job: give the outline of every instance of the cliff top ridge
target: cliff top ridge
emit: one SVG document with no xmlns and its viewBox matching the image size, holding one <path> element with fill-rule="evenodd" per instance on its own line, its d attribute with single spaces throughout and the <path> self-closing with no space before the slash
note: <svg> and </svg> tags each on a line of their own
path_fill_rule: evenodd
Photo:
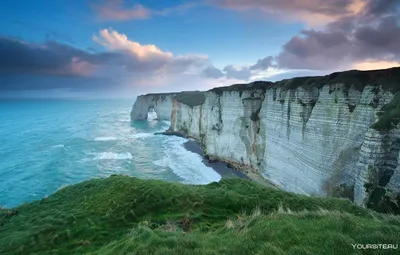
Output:
<svg viewBox="0 0 400 255">
<path fill-rule="evenodd" d="M 259 89 L 264 90 L 274 88 L 282 88 L 285 90 L 295 89 L 301 87 L 307 89 L 316 88 L 314 87 L 320 88 L 326 85 L 339 84 L 343 84 L 348 88 L 352 87 L 360 91 L 361 91 L 368 85 L 381 85 L 384 90 L 394 93 L 400 91 L 400 66 L 387 69 L 371 70 L 367 71 L 351 70 L 340 72 L 336 72 L 323 76 L 314 76 L 296 77 L 288 79 L 284 79 L 276 82 L 266 81 L 255 81 L 250 83 L 236 84 L 212 88 L 209 91 L 221 94 L 225 91 L 241 91 Z M 201 101 L 200 91 L 182 91 L 180 92 L 156 93 L 149 93 L 141 96 L 147 96 L 164 97 L 170 95 L 175 96 L 186 99 L 189 94 L 193 96 Z M 181 94 L 185 92 L 185 96 Z"/>
<path fill-rule="evenodd" d="M 325 85 L 338 84 L 343 84 L 349 88 L 352 86 L 361 92 L 367 85 L 381 85 L 386 90 L 394 93 L 400 90 L 400 67 L 395 67 L 393 68 L 376 70 L 366 71 L 352 70 L 340 72 L 336 72 L 323 76 L 316 76 L 296 77 L 275 82 L 267 81 L 257 81 L 245 84 L 236 84 L 228 86 L 218 87 L 208 90 L 219 94 L 225 91 L 242 91 L 252 89 L 259 89 L 282 88 L 285 90 L 294 89 L 301 87 L 306 88 L 312 88 L 316 87 L 320 88 Z"/>
</svg>

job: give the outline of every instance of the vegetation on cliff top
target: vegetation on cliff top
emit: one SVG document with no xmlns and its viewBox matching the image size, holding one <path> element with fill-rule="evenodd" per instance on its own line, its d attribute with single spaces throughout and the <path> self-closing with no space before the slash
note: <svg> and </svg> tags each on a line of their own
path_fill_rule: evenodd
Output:
<svg viewBox="0 0 400 255">
<path fill-rule="evenodd" d="M 205 101 L 205 99 L 204 92 L 196 91 L 189 91 L 187 92 L 183 92 L 179 93 L 173 98 L 177 100 L 177 101 L 187 105 L 191 107 L 202 105 Z"/>
<path fill-rule="evenodd" d="M 307 197 L 269 188 L 245 179 L 224 179 L 219 182 L 206 185 L 187 185 L 156 180 L 141 180 L 136 178 L 123 176 L 112 176 L 106 179 L 95 179 L 66 187 L 47 198 L 7 210 L 3 208 L 0 212 L 0 254 L 150 254 L 286 254 L 373 254 L 374 251 L 354 250 L 351 244 L 384 243 L 398 243 L 398 234 L 400 230 L 400 219 L 395 216 L 377 214 L 358 207 L 343 199 Z M 384 250 L 379 254 L 390 254 L 391 250 Z"/>
<path fill-rule="evenodd" d="M 181 92 L 170 92 L 166 93 L 149 93 L 142 96 L 157 96 L 155 97 L 160 96 L 165 96 L 169 95 L 170 96 L 180 93 Z"/>
<path fill-rule="evenodd" d="M 361 91 L 368 85 L 380 85 L 384 90 L 393 92 L 394 93 L 400 90 L 400 67 L 387 69 L 367 71 L 352 70 L 341 72 L 337 72 L 324 76 L 320 76 L 298 77 L 290 79 L 285 79 L 277 82 L 259 81 L 247 84 L 239 84 L 223 87 L 214 88 L 209 90 L 221 95 L 223 91 L 240 91 L 258 89 L 265 90 L 271 88 L 281 88 L 284 90 L 295 89 L 301 87 L 306 89 L 315 88 L 320 88 L 325 85 L 340 84 L 344 84 L 348 88 L 352 87 L 360 91 Z"/>
<path fill-rule="evenodd" d="M 383 106 L 378 114 L 379 120 L 375 123 L 372 126 L 373 129 L 381 131 L 387 131 L 392 129 L 396 127 L 400 122 L 400 92 L 397 92 L 389 103 Z M 400 87 L 400 83 L 398 86 Z"/>
</svg>

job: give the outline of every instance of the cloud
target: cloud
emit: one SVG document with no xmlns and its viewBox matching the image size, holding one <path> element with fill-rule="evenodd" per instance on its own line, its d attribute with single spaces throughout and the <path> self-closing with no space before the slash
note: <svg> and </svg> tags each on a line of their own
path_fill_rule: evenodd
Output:
<svg viewBox="0 0 400 255">
<path fill-rule="evenodd" d="M 277 66 L 273 63 L 274 59 L 272 56 L 268 56 L 268 57 L 258 60 L 256 64 L 248 66 L 237 67 L 233 65 L 227 65 L 221 70 L 212 65 L 209 66 L 202 71 L 203 76 L 205 77 L 217 79 L 224 77 L 228 79 L 234 79 L 240 81 L 248 81 L 261 78 L 268 77 L 272 75 L 281 72 L 276 70 Z"/>
<path fill-rule="evenodd" d="M 251 70 L 247 67 L 242 67 L 238 68 L 233 66 L 234 65 L 227 65 L 223 70 L 225 73 L 226 77 L 232 79 L 245 80 L 249 80 L 251 76 Z"/>
<path fill-rule="evenodd" d="M 93 40 L 105 48 L 106 52 L 96 52 L 83 50 L 54 41 L 47 41 L 41 44 L 33 44 L 22 41 L 14 40 L 7 38 L 0 38 L 0 73 L 6 74 L 21 73 L 26 73 L 39 75 L 72 76 L 94 76 L 103 74 L 108 69 L 112 69 L 114 73 L 119 69 L 121 71 L 134 72 L 138 75 L 140 73 L 148 75 L 157 72 L 172 73 L 182 73 L 186 71 L 199 72 L 209 63 L 208 56 L 195 54 L 174 56 L 171 52 L 165 52 L 154 45 L 142 45 L 137 42 L 129 40 L 127 36 L 110 29 L 102 29 L 98 35 L 93 35 Z"/>
<path fill-rule="evenodd" d="M 93 83 L 89 82 L 90 79 L 96 80 L 100 79 L 109 80 L 108 87 L 112 88 L 113 84 L 129 84 L 129 86 L 138 86 L 140 80 L 153 78 L 163 82 L 166 86 L 171 77 L 190 74 L 200 76 L 203 69 L 210 65 L 209 56 L 199 54 L 177 55 L 163 51 L 155 45 L 143 45 L 137 42 L 130 40 L 127 36 L 112 29 L 104 29 L 92 37 L 95 42 L 104 47 L 103 51 L 82 50 L 77 48 L 54 41 L 48 41 L 38 44 L 29 43 L 8 38 L 0 38 L 0 75 L 3 79 L 0 89 L 8 89 L 12 88 L 10 81 L 22 76 L 31 78 L 39 76 L 41 81 L 44 77 L 67 77 L 74 78 L 73 82 L 84 84 L 81 89 L 89 87 L 93 89 Z M 28 83 L 19 81 L 19 84 L 27 84 L 38 89 L 49 89 L 47 85 L 52 82 L 44 82 Z M 54 82 L 54 88 L 62 88 L 75 86 L 66 82 Z M 105 88 L 100 86 L 101 82 L 97 88 Z"/>
<path fill-rule="evenodd" d="M 153 14 L 156 15 L 163 16 L 167 16 L 172 14 L 176 14 L 180 15 L 184 14 L 191 9 L 192 9 L 200 5 L 199 3 L 195 3 L 191 2 L 192 3 L 185 3 L 178 5 L 170 7 L 160 10 L 153 10 Z"/>
<path fill-rule="evenodd" d="M 272 56 L 268 56 L 268 57 L 258 60 L 256 64 L 250 67 L 250 70 L 266 70 L 271 67 L 274 66 L 273 63 L 273 58 Z"/>
<path fill-rule="evenodd" d="M 223 72 L 217 68 L 213 65 L 210 65 L 202 71 L 203 76 L 209 78 L 216 78 L 214 79 L 220 78 L 224 76 Z"/>
<path fill-rule="evenodd" d="M 282 50 L 274 56 L 269 56 L 259 60 L 253 65 L 238 67 L 230 64 L 220 71 L 227 77 L 248 81 L 254 79 L 262 79 L 266 77 L 271 77 L 271 72 L 276 72 L 280 75 L 288 75 L 294 72 L 287 72 L 288 70 L 329 71 L 337 71 L 355 68 L 363 69 L 374 68 L 382 68 L 396 66 L 400 61 L 400 1 L 396 0 L 335 0 L 331 1 L 313 0 L 286 0 L 280 1 L 276 0 L 251 0 L 247 1 L 231 0 L 210 0 L 209 3 L 222 8 L 233 9 L 238 11 L 259 10 L 274 15 L 278 13 L 285 17 L 292 14 L 299 18 L 305 14 L 312 18 L 316 15 L 326 15 L 331 20 L 319 29 L 311 28 L 305 29 L 293 37 L 282 46 Z M 212 70 L 216 73 L 221 70 L 210 69 L 208 77 L 212 77 Z"/>
<path fill-rule="evenodd" d="M 284 18 L 292 14 L 297 17 L 323 15 L 332 19 L 324 27 L 304 29 L 285 43 L 280 51 L 274 55 L 259 59 L 252 64 L 245 65 L 229 64 L 220 70 L 212 64 L 208 56 L 196 54 L 176 55 L 152 44 L 142 44 L 112 29 L 103 29 L 92 37 L 93 41 L 104 48 L 97 50 L 89 49 L 85 50 L 49 39 L 42 43 L 31 43 L 24 41 L 0 37 L 0 89 L 27 88 L 39 89 L 62 88 L 87 89 L 115 89 L 125 87 L 133 87 L 143 89 L 151 88 L 170 90 L 179 84 L 187 85 L 202 84 L 227 85 L 231 82 L 246 82 L 255 80 L 294 76 L 298 73 L 322 73 L 354 68 L 363 70 L 396 66 L 400 64 L 400 38 L 399 1 L 389 0 L 338 0 L 330 1 L 310 0 L 258 1 L 212 0 L 213 4 L 220 7 L 239 10 L 258 9 L 267 13 L 278 14 Z M 130 8 L 124 8 L 121 1 L 108 1 L 115 6 L 107 11 L 122 11 L 122 16 L 107 14 L 110 19 L 131 19 L 136 17 Z M 158 11 L 151 10 L 149 15 L 165 15 L 182 12 L 195 6 L 189 4 Z M 34 77 L 37 82 L 33 82 Z"/>
<path fill-rule="evenodd" d="M 105 0 L 100 4 L 92 4 L 92 7 L 96 14 L 99 19 L 103 21 L 113 20 L 120 21 L 130 20 L 137 19 L 148 19 L 151 15 L 151 11 L 140 4 L 136 4 L 132 7 L 125 9 L 123 5 L 124 0 Z"/>
<path fill-rule="evenodd" d="M 109 29 L 104 29 L 100 31 L 99 36 L 95 35 L 93 36 L 93 40 L 104 47 L 108 50 L 112 52 L 117 52 L 121 54 L 119 60 L 122 64 L 126 65 L 129 70 L 136 71 L 142 71 L 159 69 L 170 61 L 173 57 L 172 53 L 164 52 L 159 49 L 154 45 L 142 45 L 137 42 L 131 41 L 125 35 Z"/>
<path fill-rule="evenodd" d="M 240 67 L 232 65 L 227 65 L 221 70 L 212 65 L 209 66 L 202 71 L 203 76 L 209 78 L 218 79 L 222 78 L 228 79 L 232 79 L 243 82 L 244 81 L 250 81 L 258 79 L 263 79 L 286 71 L 277 68 L 277 67 L 273 62 L 273 58 L 274 57 L 271 56 L 258 60 L 256 64 L 247 66 L 242 66 Z"/>
<path fill-rule="evenodd" d="M 119 21 L 136 20 L 140 20 L 147 19 L 153 16 L 167 16 L 173 14 L 183 14 L 195 7 L 199 5 L 195 3 L 186 3 L 158 10 L 148 8 L 142 5 L 137 3 L 130 7 L 124 6 L 124 0 L 104 0 L 99 3 L 95 4 L 91 4 L 92 8 L 99 20 L 104 21 Z"/>
<path fill-rule="evenodd" d="M 365 0 L 329 0 L 331 1 L 323 0 L 249 0 L 245 1 L 239 0 L 208 0 L 208 3 L 219 8 L 229 9 L 239 11 L 260 11 L 268 14 L 276 18 L 294 19 L 304 21 L 309 24 L 316 24 L 329 22 L 346 16 L 356 14 L 362 9 L 365 4 Z"/>
<path fill-rule="evenodd" d="M 343 62 L 347 63 L 349 60 L 347 58 L 353 46 L 345 34 L 341 32 L 329 32 L 310 30 L 302 31 L 302 34 L 292 37 L 283 47 L 283 51 L 275 58 L 279 66 L 283 68 L 294 69 L 328 69 L 333 68 L 336 66 L 341 66 Z M 342 58 L 340 60 L 338 63 L 338 58 Z"/>
<path fill-rule="evenodd" d="M 175 56 L 170 52 L 165 52 L 154 45 L 141 45 L 140 43 L 129 40 L 127 36 L 110 29 L 102 29 L 98 35 L 93 36 L 93 40 L 103 46 L 111 52 L 119 54 L 120 58 L 118 59 L 119 63 L 126 66 L 127 70 L 135 72 L 173 72 L 175 73 L 184 72 L 191 68 L 200 68 L 209 61 L 207 56 L 194 54 L 185 56 Z"/>
<path fill-rule="evenodd" d="M 308 29 L 293 37 L 283 46 L 283 50 L 274 58 L 280 67 L 292 69 L 312 69 L 316 70 L 339 69 L 345 69 L 350 67 L 355 63 L 377 61 L 396 62 L 400 62 L 400 23 L 398 9 L 400 2 L 396 1 L 382 0 L 370 0 L 360 14 L 346 17 L 329 24 L 323 29 L 319 30 Z"/>
<path fill-rule="evenodd" d="M 48 41 L 42 44 L 30 44 L 23 42 L 6 38 L 0 38 L 0 74 L 14 74 L 23 73 L 47 75 L 70 76 L 89 76 L 94 70 L 97 64 L 101 63 L 110 56 L 107 54 L 90 54 L 84 51 L 52 41 Z"/>
<path fill-rule="evenodd" d="M 385 15 L 388 13 L 393 13 L 397 12 L 396 9 L 399 5 L 399 1 L 397 0 L 367 0 L 366 3 L 365 7 L 363 10 L 363 15 L 366 16 L 378 16 Z"/>
<path fill-rule="evenodd" d="M 400 1 L 390 0 L 365 0 L 356 14 L 344 11 L 345 15 L 330 23 L 321 29 L 305 29 L 293 37 L 282 46 L 281 52 L 274 56 L 269 56 L 259 60 L 253 65 L 238 67 L 231 65 L 226 66 L 221 72 L 227 77 L 247 81 L 258 79 L 285 77 L 300 72 L 316 73 L 338 71 L 355 68 L 360 70 L 379 69 L 400 66 Z M 294 5 L 305 10 L 329 14 L 340 14 L 340 6 L 345 9 L 351 5 L 351 1 L 324 1 L 321 6 L 316 7 L 308 6 L 312 3 L 317 5 L 318 1 L 294 1 Z M 287 1 L 241 1 L 225 0 L 218 3 L 239 8 L 274 7 L 291 12 L 294 6 L 289 6 Z M 211 70 L 218 74 L 218 70 L 209 69 L 209 77 L 213 77 Z M 324 3 L 330 5 L 324 7 Z"/>
</svg>

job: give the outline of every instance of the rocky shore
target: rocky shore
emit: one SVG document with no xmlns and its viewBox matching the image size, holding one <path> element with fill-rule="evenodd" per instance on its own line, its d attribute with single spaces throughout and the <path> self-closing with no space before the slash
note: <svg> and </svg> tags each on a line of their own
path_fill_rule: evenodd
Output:
<svg viewBox="0 0 400 255">
<path fill-rule="evenodd" d="M 203 159 L 203 164 L 213 169 L 223 177 L 234 177 L 248 179 L 258 182 L 271 187 L 277 187 L 261 176 L 252 169 L 249 168 L 244 165 L 241 165 L 205 154 L 200 145 L 195 138 L 186 135 L 180 132 L 172 131 L 161 132 L 155 133 L 155 135 L 162 135 L 177 136 L 190 140 L 184 143 L 184 148 L 189 151 L 199 154 Z"/>
</svg>

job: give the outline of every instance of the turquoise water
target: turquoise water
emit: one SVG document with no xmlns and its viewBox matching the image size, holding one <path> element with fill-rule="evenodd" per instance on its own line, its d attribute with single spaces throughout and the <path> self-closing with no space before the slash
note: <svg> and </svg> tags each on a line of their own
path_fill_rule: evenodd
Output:
<svg viewBox="0 0 400 255">
<path fill-rule="evenodd" d="M 153 135 L 153 133 L 167 129 L 170 124 L 166 121 L 139 121 L 131 123 L 129 115 L 133 101 L 124 100 L 120 101 L 101 100 L 7 100 L 0 102 L 0 206 L 7 207 L 12 207 L 48 196 L 62 187 L 89 179 L 107 177 L 112 174 L 124 174 L 146 179 L 162 179 L 168 181 L 198 184 L 206 184 L 213 181 L 218 181 L 221 177 L 212 169 L 203 165 L 200 156 L 184 149 L 183 144 L 187 139 L 170 136 Z"/>
</svg>

